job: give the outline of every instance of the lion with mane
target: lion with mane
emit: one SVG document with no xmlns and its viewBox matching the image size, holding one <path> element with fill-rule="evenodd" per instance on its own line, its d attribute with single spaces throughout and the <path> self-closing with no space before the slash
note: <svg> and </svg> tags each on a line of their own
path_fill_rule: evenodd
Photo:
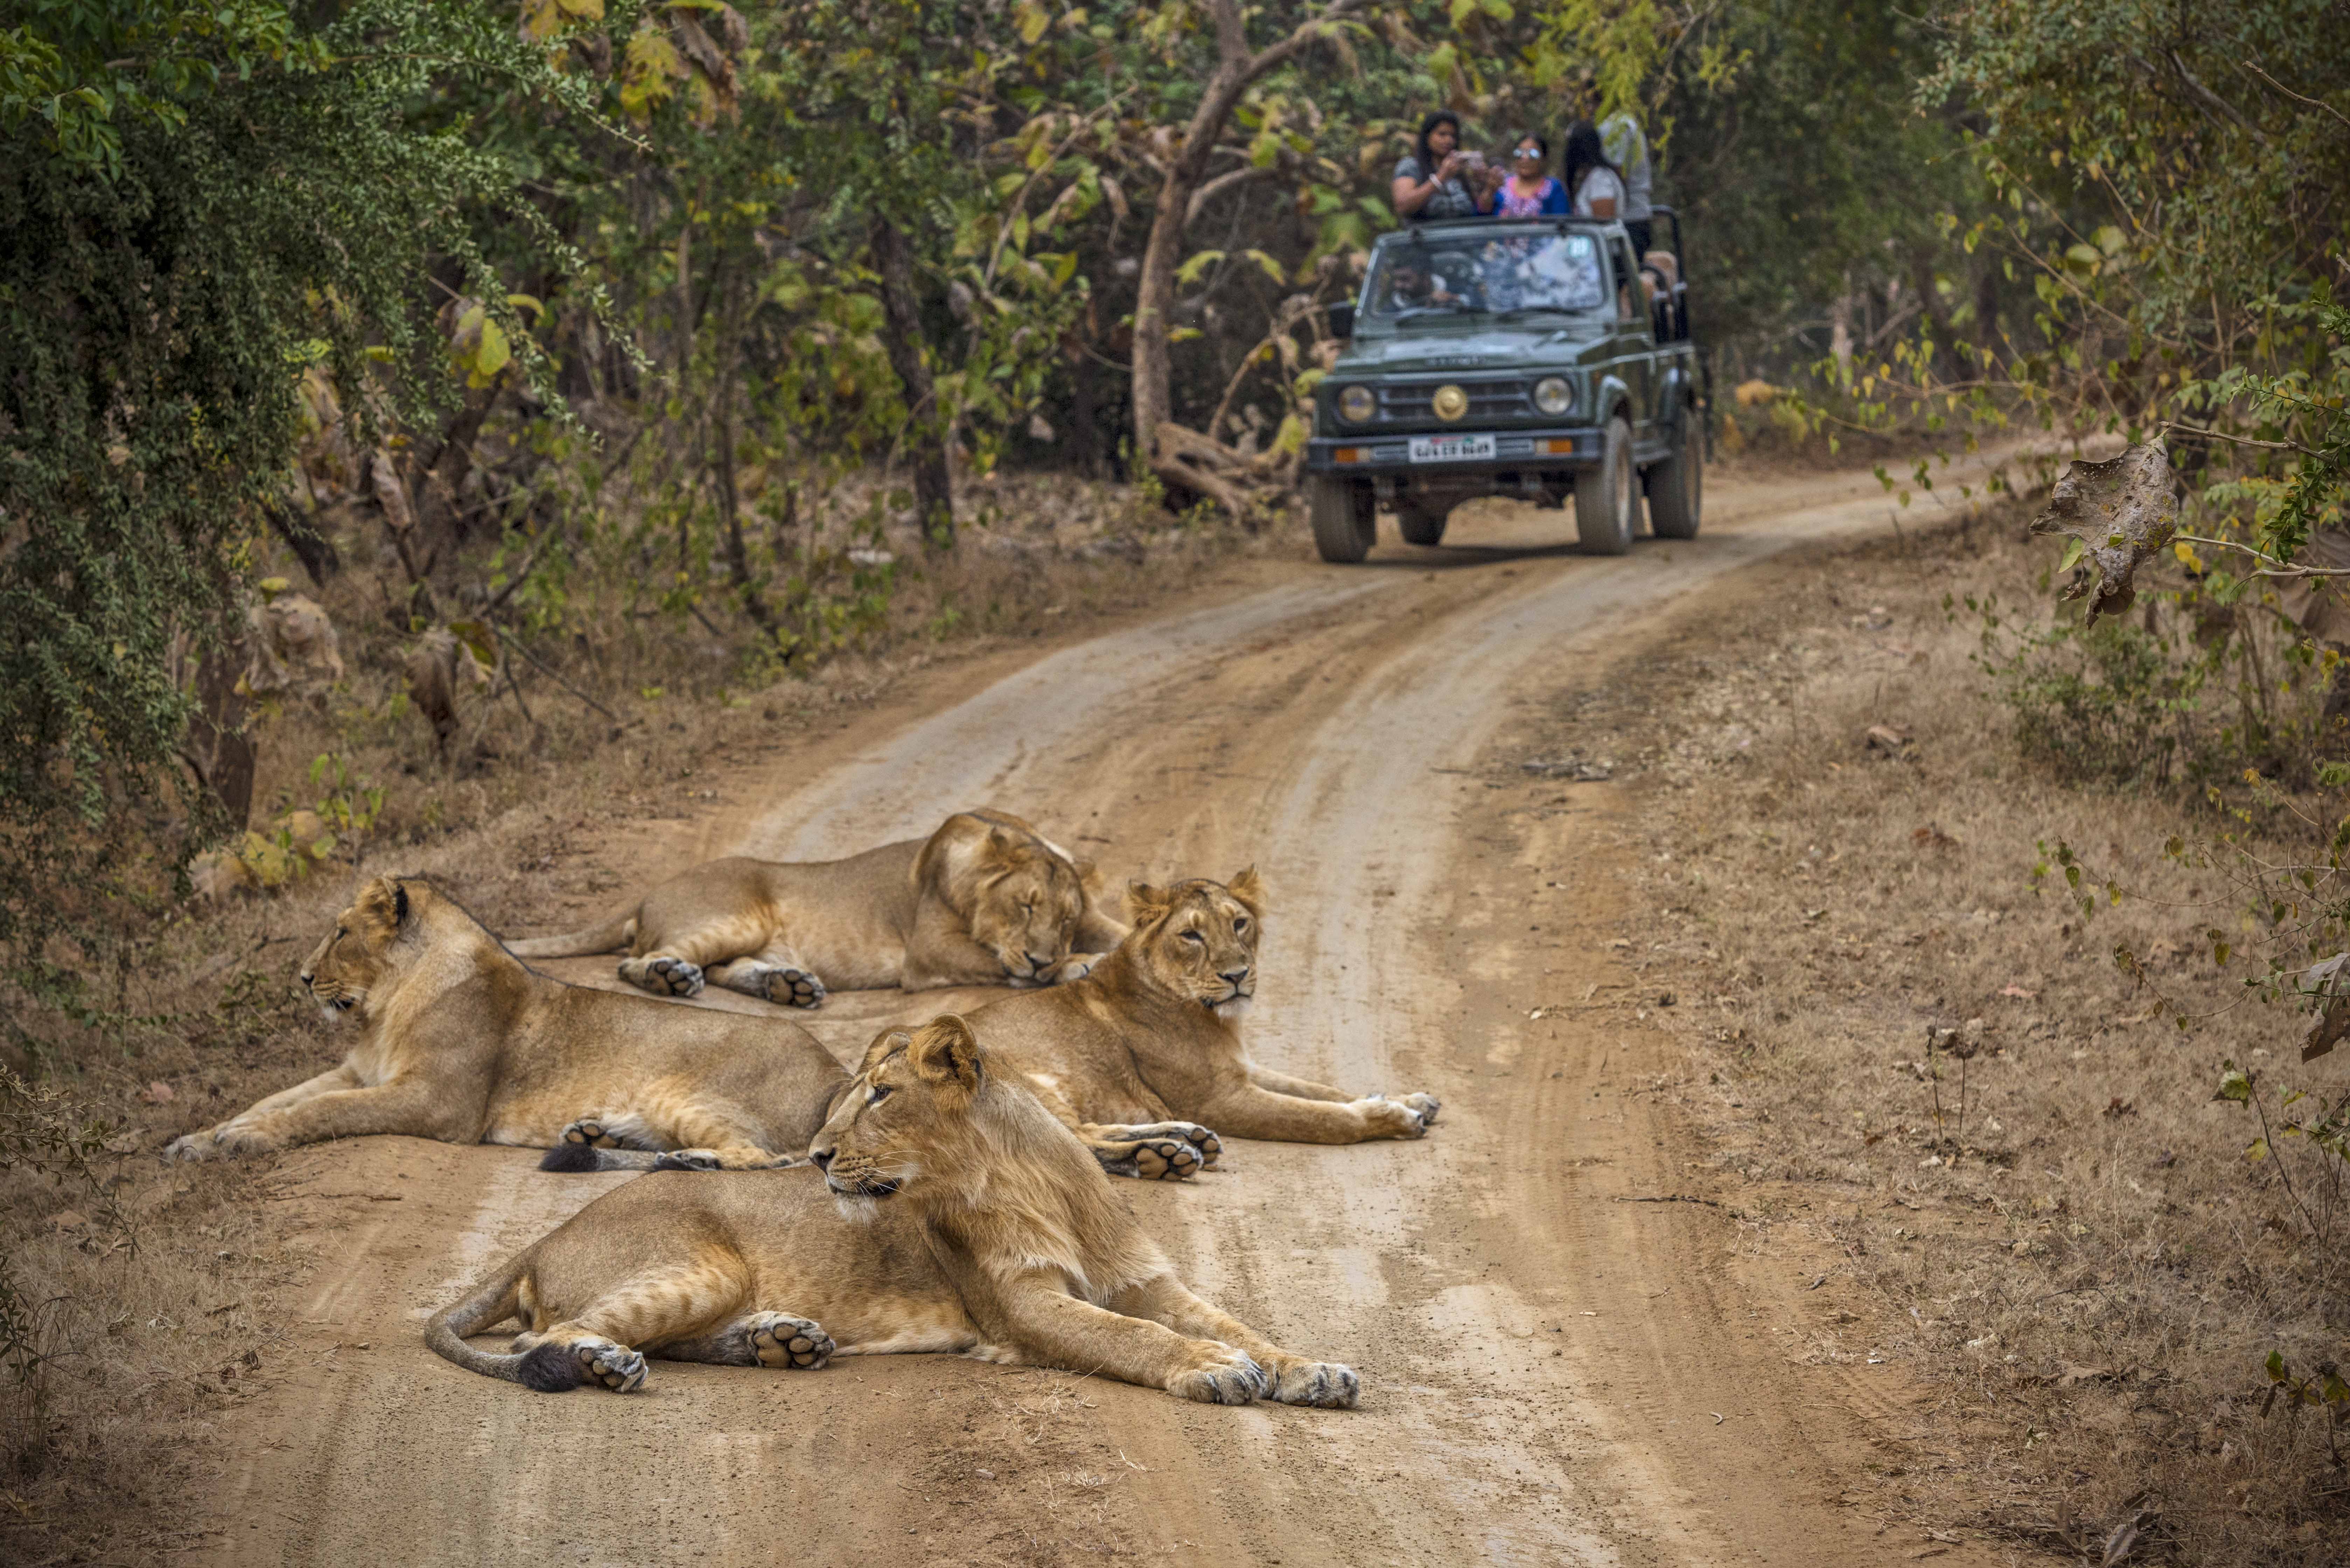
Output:
<svg viewBox="0 0 2350 1568">
<path fill-rule="evenodd" d="M 636 1179 L 590 1204 L 431 1320 L 426 1343 L 457 1366 L 551 1393 L 588 1384 L 628 1393 L 644 1385 L 648 1357 L 806 1371 L 837 1355 L 935 1352 L 1107 1376 L 1198 1401 L 1241 1405 L 1260 1397 L 1324 1407 L 1353 1407 L 1360 1386 L 1352 1369 L 1289 1354 L 1191 1292 L 1119 1202 L 1091 1153 L 1014 1077 L 1001 1072 L 962 1018 L 946 1014 L 915 1030 L 882 1033 L 813 1145 L 814 1168 Z M 465 1340 L 512 1318 L 524 1327 L 504 1352 L 478 1350 Z"/>
<path fill-rule="evenodd" d="M 784 1019 L 748 1017 L 569 984 L 533 972 L 450 898 L 421 878 L 379 877 L 367 883 L 305 963 L 300 981 L 337 1025 L 357 1024 L 360 1035 L 340 1064 L 214 1126 L 176 1139 L 166 1153 L 178 1159 L 254 1153 L 348 1136 L 400 1134 L 451 1142 L 552 1147 L 548 1168 L 756 1168 L 801 1158 L 849 1075 L 808 1032 Z"/>
<path fill-rule="evenodd" d="M 831 862 L 780 863 L 737 857 L 710 861 L 677 874 L 585 930 L 511 942 L 511 950 L 522 958 L 571 957 L 628 949 L 618 973 L 634 986 L 663 995 L 696 996 L 706 983 L 798 1008 L 819 1007 L 829 991 L 977 985 L 1045 986 L 1078 977 L 1125 929 L 1097 909 L 1086 886 L 1091 867 L 1076 862 L 1020 817 L 980 809 L 952 815 L 927 839 L 908 840 Z"/>
</svg>

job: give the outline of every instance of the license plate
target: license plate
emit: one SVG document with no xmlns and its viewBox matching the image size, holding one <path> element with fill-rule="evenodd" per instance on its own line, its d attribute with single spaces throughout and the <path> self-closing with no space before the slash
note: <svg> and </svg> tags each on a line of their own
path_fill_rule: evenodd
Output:
<svg viewBox="0 0 2350 1568">
<path fill-rule="evenodd" d="M 1435 462 L 1492 459 L 1496 455 L 1496 438 L 1491 434 L 1417 436 L 1410 438 L 1409 456 L 1411 462 Z"/>
</svg>

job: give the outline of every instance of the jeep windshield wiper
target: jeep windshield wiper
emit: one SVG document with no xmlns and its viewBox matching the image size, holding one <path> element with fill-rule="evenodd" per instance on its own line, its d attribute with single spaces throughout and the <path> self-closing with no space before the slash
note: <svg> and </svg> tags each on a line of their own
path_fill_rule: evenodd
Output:
<svg viewBox="0 0 2350 1568">
<path fill-rule="evenodd" d="M 1433 315 L 1457 316 L 1467 313 L 1469 308 L 1461 302 L 1450 304 L 1419 306 L 1408 307 L 1396 313 L 1393 319 L 1400 321 Z"/>
<path fill-rule="evenodd" d="M 1485 313 L 1498 320 L 1508 320 L 1533 315 L 1571 315 L 1578 313 L 1567 306 L 1551 304 L 1527 304 Z"/>
</svg>

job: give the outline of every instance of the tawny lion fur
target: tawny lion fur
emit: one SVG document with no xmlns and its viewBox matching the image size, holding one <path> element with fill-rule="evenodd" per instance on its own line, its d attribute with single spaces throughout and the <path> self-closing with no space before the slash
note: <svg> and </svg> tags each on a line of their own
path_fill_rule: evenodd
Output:
<svg viewBox="0 0 2350 1568">
<path fill-rule="evenodd" d="M 1000 1074 L 962 1020 L 949 1014 L 912 1031 L 880 1034 L 811 1150 L 817 1168 L 639 1179 L 589 1205 L 431 1320 L 427 1344 L 458 1366 L 549 1392 L 591 1384 L 627 1393 L 643 1385 L 647 1357 L 806 1370 L 837 1355 L 939 1352 L 1107 1376 L 1197 1400 L 1238 1405 L 1263 1396 L 1293 1404 L 1353 1406 L 1360 1386 L 1352 1369 L 1292 1355 L 1190 1292 L 1128 1213 L 1087 1150 L 1016 1080 Z M 513 1318 L 524 1327 L 504 1353 L 478 1350 L 464 1340 Z"/>
<path fill-rule="evenodd" d="M 1097 908 L 1085 885 L 1089 871 L 1016 815 L 982 809 L 952 815 L 926 840 L 905 840 L 838 861 L 791 865 L 733 857 L 699 865 L 661 883 L 588 929 L 509 944 L 523 958 L 567 957 L 627 948 L 619 976 L 656 994 L 695 995 L 708 983 L 787 1005 L 818 1007 L 828 991 L 899 987 L 910 991 L 953 985 L 1043 986 L 1076 978 L 1124 935 L 1124 928 Z"/>
<path fill-rule="evenodd" d="M 182 1159 L 253 1153 L 352 1135 L 402 1134 L 452 1142 L 554 1147 L 550 1168 L 764 1167 L 802 1156 L 848 1075 L 804 1028 L 779 1018 L 752 1018 L 567 984 L 531 971 L 448 897 L 420 878 L 380 877 L 369 881 L 305 963 L 301 981 L 337 1024 L 356 1024 L 360 1035 L 339 1066 L 259 1102 L 234 1117 L 176 1140 L 166 1153 Z"/>
<path fill-rule="evenodd" d="M 1364 1096 L 1271 1070 L 1248 1059 L 1241 1036 L 1242 1017 L 1253 996 L 1264 889 L 1253 867 L 1224 884 L 1199 877 L 1162 888 L 1137 882 L 1128 889 L 1132 929 L 1118 947 L 1072 984 L 987 1004 L 971 1012 L 971 1023 L 1004 1070 L 1021 1074 L 1044 1104 L 1087 1144 L 1110 1173 L 1150 1179 L 1184 1179 L 1217 1159 L 1222 1137 L 1329 1144 L 1421 1137 L 1436 1119 L 1441 1104 L 1429 1094 Z"/>
</svg>

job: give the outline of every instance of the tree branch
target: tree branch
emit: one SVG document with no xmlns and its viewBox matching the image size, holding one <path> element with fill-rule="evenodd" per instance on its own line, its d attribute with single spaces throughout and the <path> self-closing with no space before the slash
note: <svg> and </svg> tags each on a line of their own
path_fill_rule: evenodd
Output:
<svg viewBox="0 0 2350 1568">
<path fill-rule="evenodd" d="M 1186 225 L 1199 219 L 1207 205 L 1215 196 L 1254 179 L 1270 177 L 1280 171 L 1276 167 L 1258 167 L 1251 165 L 1232 171 L 1206 182 L 1195 190 L 1188 205 L 1185 219 Z"/>
<path fill-rule="evenodd" d="M 2341 122 L 2346 127 L 2350 127 L 2350 118 L 2321 100 L 2298 94 L 2284 87 L 2259 67 L 2249 62 L 2239 62 L 2239 68 L 2258 78 L 2277 92 L 2289 99 L 2324 111 Z"/>
</svg>

